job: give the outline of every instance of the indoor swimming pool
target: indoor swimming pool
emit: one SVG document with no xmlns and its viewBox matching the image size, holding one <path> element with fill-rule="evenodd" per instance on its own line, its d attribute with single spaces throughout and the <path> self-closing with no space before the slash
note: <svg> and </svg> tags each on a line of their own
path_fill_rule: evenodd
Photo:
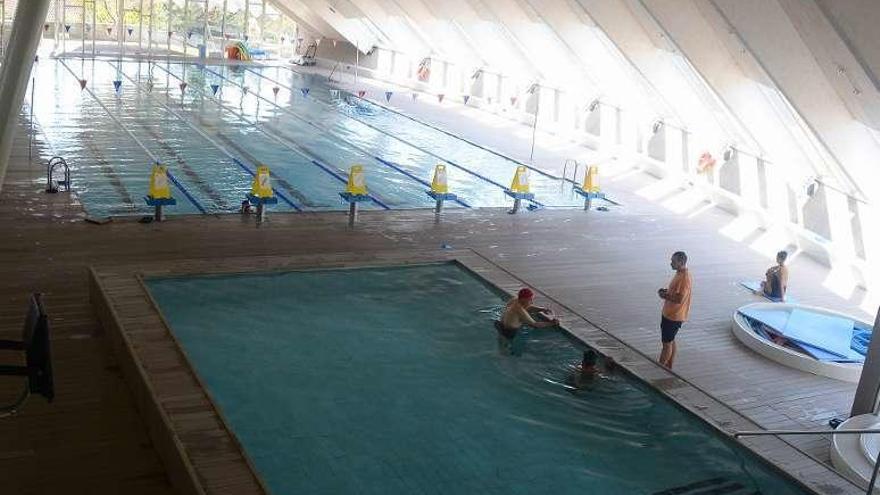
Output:
<svg viewBox="0 0 880 495">
<path fill-rule="evenodd" d="M 270 166 L 279 202 L 274 211 L 315 211 L 340 210 L 346 207 L 337 193 L 344 191 L 348 168 L 355 164 L 363 164 L 372 201 L 363 205 L 366 209 L 428 208 L 434 204 L 426 194 L 436 164 L 446 164 L 450 190 L 461 198 L 449 207 L 508 207 L 512 201 L 504 193 L 520 163 L 346 93 L 333 89 L 324 77 L 301 74 L 288 67 L 205 65 L 172 62 L 66 58 L 42 60 L 34 68 L 35 101 L 33 112 L 50 154 L 64 157 L 71 166 L 73 189 L 91 216 L 144 215 L 151 211 L 143 199 L 148 190 L 152 154 L 168 167 L 177 205 L 168 209 L 168 214 L 235 213 L 248 192 L 258 164 Z M 573 207 L 583 204 L 567 182 L 541 171 L 538 165 L 529 173 L 534 207 Z"/>
<path fill-rule="evenodd" d="M 606 371 L 574 389 L 569 378 L 585 347 L 560 330 L 537 330 L 521 335 L 522 354 L 514 357 L 498 339 L 491 322 L 505 301 L 499 291 L 455 262 L 398 267 L 339 269 L 146 279 L 146 284 L 188 359 L 272 493 L 312 493 L 675 494 L 708 493 L 783 495 L 809 493 L 624 371 Z"/>
</svg>

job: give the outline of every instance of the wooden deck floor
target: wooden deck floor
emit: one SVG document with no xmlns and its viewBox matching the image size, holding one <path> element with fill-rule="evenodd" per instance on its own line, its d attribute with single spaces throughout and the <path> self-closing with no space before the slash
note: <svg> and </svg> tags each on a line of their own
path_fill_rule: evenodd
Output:
<svg viewBox="0 0 880 495">
<path fill-rule="evenodd" d="M 676 372 L 692 384 L 728 404 L 765 428 L 824 427 L 828 418 L 847 414 L 855 386 L 798 372 L 764 360 L 736 342 L 728 329 L 732 309 L 754 298 L 736 286 L 736 280 L 756 278 L 770 262 L 767 258 L 722 234 L 734 218 L 710 208 L 692 216 L 676 214 L 633 192 L 659 187 L 657 181 L 639 173 L 605 184 L 626 207 L 608 212 L 548 211 L 512 216 L 496 210 L 450 212 L 439 224 L 428 211 L 365 212 L 357 228 L 348 230 L 344 214 L 273 215 L 263 227 L 238 216 L 173 218 L 166 223 L 145 225 L 127 220 L 100 226 L 83 223 L 83 212 L 63 195 L 49 196 L 43 193 L 42 165 L 27 165 L 26 148 L 20 142 L 0 198 L 0 229 L 4 233 L 0 254 L 0 339 L 17 337 L 28 292 L 44 291 L 53 331 L 57 396 L 53 405 L 34 397 L 19 416 L 0 420 L 0 477 L 3 494 L 68 493 L 171 493 L 171 487 L 88 301 L 87 266 L 195 258 L 205 259 L 319 253 L 357 253 L 362 256 L 389 250 L 440 250 L 442 245 L 470 248 L 643 353 L 654 355 L 659 347 L 656 289 L 669 279 L 668 256 L 674 249 L 688 250 L 695 279 L 693 318 L 681 331 Z M 827 271 L 810 259 L 798 258 L 792 264 L 792 286 L 802 302 L 820 304 L 870 318 L 857 310 L 863 295 L 854 292 L 845 300 L 822 287 Z M 816 458 L 827 460 L 827 438 L 798 440 L 797 446 Z M 16 384 L 0 381 L 0 397 L 13 397 Z M 760 231 L 743 236 L 749 243 L 761 237 Z M 674 190 L 660 197 L 661 201 L 679 193 Z"/>
</svg>

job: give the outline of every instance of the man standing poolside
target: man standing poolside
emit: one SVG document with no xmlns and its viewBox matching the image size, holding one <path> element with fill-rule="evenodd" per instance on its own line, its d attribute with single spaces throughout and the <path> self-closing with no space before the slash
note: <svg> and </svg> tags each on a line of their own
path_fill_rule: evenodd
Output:
<svg viewBox="0 0 880 495">
<path fill-rule="evenodd" d="M 662 288 L 658 290 L 659 297 L 664 300 L 661 321 L 661 338 L 662 348 L 658 362 L 670 370 L 673 366 L 676 352 L 675 338 L 683 323 L 687 320 L 691 301 L 692 279 L 686 266 L 687 262 L 687 254 L 682 251 L 676 251 L 671 258 L 671 267 L 676 272 L 667 288 Z"/>
</svg>

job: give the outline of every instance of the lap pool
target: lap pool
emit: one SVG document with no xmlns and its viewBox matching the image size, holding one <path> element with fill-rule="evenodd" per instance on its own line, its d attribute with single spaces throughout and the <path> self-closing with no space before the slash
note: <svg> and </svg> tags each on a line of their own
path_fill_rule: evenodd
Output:
<svg viewBox="0 0 880 495">
<path fill-rule="evenodd" d="M 453 208 L 510 206 L 512 200 L 505 195 L 519 162 L 333 88 L 324 77 L 299 73 L 288 67 L 205 65 L 166 61 L 57 58 L 39 62 L 34 69 L 34 94 L 41 96 L 33 103 L 33 116 L 46 143 L 46 161 L 53 155 L 63 156 L 71 167 L 73 188 L 88 214 L 95 216 L 131 216 L 151 213 L 143 198 L 147 193 L 153 159 L 167 165 L 177 205 L 166 210 L 170 214 L 215 214 L 236 212 L 249 190 L 257 166 L 270 166 L 278 202 L 273 211 L 326 211 L 347 209 L 338 193 L 344 190 L 350 166 L 362 164 L 372 201 L 363 204 L 366 209 L 430 208 L 434 203 L 426 194 L 436 165 L 444 164 L 448 169 L 450 190 L 460 198 L 448 205 Z M 559 164 L 529 164 L 531 189 L 536 198 L 526 204 L 531 207 L 577 207 L 583 204 L 569 182 L 543 170 Z"/>
<path fill-rule="evenodd" d="M 504 302 L 501 293 L 455 262 L 402 267 L 346 269 L 148 279 L 144 281 L 179 343 L 261 477 L 273 494 L 349 493 L 562 494 L 794 494 L 809 493 L 640 382 L 620 372 L 598 377 L 578 391 L 565 387 L 572 366 L 579 361 L 583 346 L 561 331 L 533 331 L 525 335 L 523 354 L 514 357 L 500 347 L 491 320 Z"/>
</svg>

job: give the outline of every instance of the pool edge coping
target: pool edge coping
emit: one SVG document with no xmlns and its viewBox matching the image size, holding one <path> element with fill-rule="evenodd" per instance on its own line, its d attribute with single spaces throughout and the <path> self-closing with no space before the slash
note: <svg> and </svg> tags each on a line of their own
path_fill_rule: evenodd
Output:
<svg viewBox="0 0 880 495">
<path fill-rule="evenodd" d="M 236 493 L 270 493 L 238 439 L 174 335 L 144 282 L 145 279 L 207 275 L 227 275 L 251 273 L 423 265 L 435 263 L 454 262 L 483 282 L 509 295 L 528 283 L 473 248 L 442 251 L 386 251 L 369 255 L 350 252 L 288 256 L 237 257 L 217 259 L 180 260 L 135 264 L 129 263 L 90 267 L 90 298 L 102 325 L 111 331 L 115 351 L 126 362 L 123 371 L 139 408 L 146 417 L 148 428 L 174 486 L 184 493 L 211 494 L 202 483 L 210 480 L 188 453 L 187 446 L 175 430 L 173 412 L 168 411 L 168 401 L 158 397 L 150 379 L 150 363 L 142 361 L 144 352 L 132 338 L 132 333 L 145 331 L 141 317 L 154 317 L 158 323 L 154 337 L 164 337 L 164 345 L 171 344 L 198 388 L 190 393 L 204 396 L 226 436 L 235 447 L 242 467 L 246 466 L 255 481 L 254 491 Z M 571 337 L 613 359 L 630 375 L 658 392 L 676 406 L 689 412 L 723 437 L 723 441 L 740 445 L 781 476 L 813 493 L 828 494 L 864 493 L 857 485 L 824 463 L 815 459 L 789 443 L 777 438 L 732 439 L 733 431 L 764 429 L 734 408 L 659 365 L 643 353 L 595 325 L 577 312 L 535 287 L 540 296 L 559 306 L 563 328 Z M 106 288 L 101 282 L 104 277 L 124 286 L 121 298 L 132 297 L 140 299 L 141 306 L 127 306 L 125 310 L 140 309 L 141 314 L 122 319 Z M 124 320 L 140 329 L 126 330 Z"/>
</svg>

